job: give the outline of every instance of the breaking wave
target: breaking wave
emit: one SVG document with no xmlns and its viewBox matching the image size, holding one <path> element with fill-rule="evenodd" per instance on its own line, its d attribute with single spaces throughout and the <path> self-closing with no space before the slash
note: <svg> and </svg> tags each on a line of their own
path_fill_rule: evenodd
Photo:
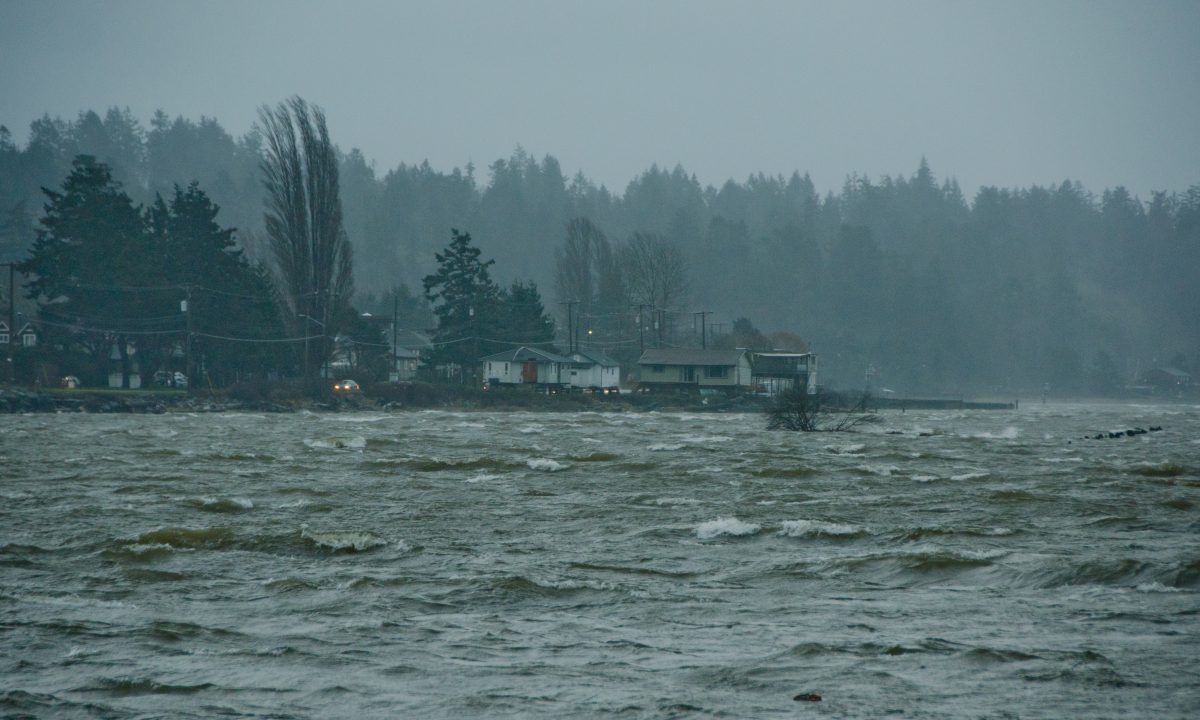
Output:
<svg viewBox="0 0 1200 720">
<path fill-rule="evenodd" d="M 781 522 L 780 533 L 789 537 L 817 537 L 822 536 L 844 538 L 859 536 L 866 534 L 864 529 L 853 525 L 801 519 Z"/>
<path fill-rule="evenodd" d="M 566 469 L 569 465 L 547 458 L 533 458 L 526 461 L 529 469 L 553 472 Z"/>
<path fill-rule="evenodd" d="M 719 517 L 714 520 L 702 523 L 696 527 L 694 532 L 699 539 L 710 539 L 721 536 L 730 536 L 736 537 L 754 535 L 761 529 L 760 525 L 744 522 L 735 517 Z"/>
</svg>

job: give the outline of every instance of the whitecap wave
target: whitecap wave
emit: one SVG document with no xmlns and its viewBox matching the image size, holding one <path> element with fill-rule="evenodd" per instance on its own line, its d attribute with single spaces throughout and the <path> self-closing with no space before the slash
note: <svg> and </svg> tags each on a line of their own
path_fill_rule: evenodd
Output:
<svg viewBox="0 0 1200 720">
<path fill-rule="evenodd" d="M 855 454 L 859 453 L 865 448 L 865 444 L 857 443 L 858 444 L 834 445 L 827 445 L 822 449 L 835 454 Z"/>
<path fill-rule="evenodd" d="M 841 537 L 847 537 L 857 535 L 865 532 L 862 528 L 853 525 L 821 521 L 800 519 L 796 520 L 784 521 L 780 527 L 780 532 L 789 537 L 814 537 L 818 536 Z"/>
<path fill-rule="evenodd" d="M 684 443 L 695 444 L 705 444 L 730 442 L 734 439 L 730 436 L 716 435 L 696 435 L 680 438 Z"/>
<path fill-rule="evenodd" d="M 1136 591 L 1142 593 L 1174 593 L 1181 592 L 1180 588 L 1170 587 L 1157 582 L 1139 584 L 1135 587 Z"/>
<path fill-rule="evenodd" d="M 562 470 L 570 466 L 552 459 L 546 458 L 530 458 L 526 463 L 530 469 L 552 472 Z"/>
<path fill-rule="evenodd" d="M 360 552 L 390 544 L 386 540 L 372 532 L 311 532 L 306 528 L 301 531 L 301 536 L 317 546 L 336 551 L 349 551 Z M 403 546 L 403 540 L 399 544 Z"/>
<path fill-rule="evenodd" d="M 676 451 L 681 449 L 685 446 L 681 444 L 656 443 L 649 446 L 648 450 L 656 452 L 667 451 Z"/>
<path fill-rule="evenodd" d="M 1020 433 L 1019 429 L 1014 426 L 1008 426 L 1001 430 L 996 432 L 983 432 L 974 434 L 970 436 L 979 439 L 990 439 L 1013 440 L 1018 438 Z"/>
<path fill-rule="evenodd" d="M 470 483 L 490 482 L 499 479 L 500 475 L 481 473 L 466 479 L 465 482 Z"/>
<path fill-rule="evenodd" d="M 989 476 L 989 473 L 985 471 L 974 471 L 970 472 L 950 476 L 950 479 L 954 481 L 966 481 L 985 478 Z"/>
<path fill-rule="evenodd" d="M 663 506 L 695 505 L 700 504 L 699 500 L 691 498 L 679 497 L 664 497 L 653 500 L 656 505 Z"/>
<path fill-rule="evenodd" d="M 695 528 L 695 534 L 700 539 L 710 539 L 721 536 L 731 536 L 735 537 L 753 535 L 761 529 L 760 525 L 744 522 L 733 516 L 729 517 L 719 517 L 714 520 L 702 523 Z"/>
<path fill-rule="evenodd" d="M 366 439 L 361 436 L 354 436 L 352 437 L 336 437 L 321 439 L 306 439 L 303 441 L 305 445 L 312 449 L 324 450 L 328 449 L 341 450 L 357 450 L 365 448 L 366 444 Z"/>
</svg>

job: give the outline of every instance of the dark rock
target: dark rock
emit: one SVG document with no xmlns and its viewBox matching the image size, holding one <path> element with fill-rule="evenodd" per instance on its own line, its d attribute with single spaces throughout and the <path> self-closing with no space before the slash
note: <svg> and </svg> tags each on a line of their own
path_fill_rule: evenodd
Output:
<svg viewBox="0 0 1200 720">
<path fill-rule="evenodd" d="M 817 693 L 804 693 L 796 695 L 793 699 L 794 701 L 815 702 L 819 702 L 823 699 L 821 695 Z"/>
</svg>

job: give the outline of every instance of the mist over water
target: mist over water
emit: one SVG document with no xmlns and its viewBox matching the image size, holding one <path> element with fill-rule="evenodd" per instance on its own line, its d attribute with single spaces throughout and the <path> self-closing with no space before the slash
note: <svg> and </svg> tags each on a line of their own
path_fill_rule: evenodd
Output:
<svg viewBox="0 0 1200 720">
<path fill-rule="evenodd" d="M 908 412 L 852 435 L 767 433 L 757 415 L 459 413 L 130 416 L 0 416 L 0 714 L 65 717 L 264 715 L 275 717 L 880 717 L 1191 717 L 1200 712 L 1200 408 L 1192 406 L 1047 405 L 1006 412 Z M 1109 440 L 1080 440 L 1084 434 L 1162 424 L 1163 432 Z M 823 694 L 820 705 L 792 701 L 803 691 Z"/>
</svg>

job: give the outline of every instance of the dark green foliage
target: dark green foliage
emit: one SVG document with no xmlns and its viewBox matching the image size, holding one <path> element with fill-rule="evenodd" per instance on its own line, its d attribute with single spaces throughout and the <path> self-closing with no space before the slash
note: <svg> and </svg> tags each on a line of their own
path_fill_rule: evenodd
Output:
<svg viewBox="0 0 1200 720">
<path fill-rule="evenodd" d="M 107 166 L 86 155 L 78 157 L 60 192 L 47 190 L 45 209 L 30 256 L 18 268 L 30 278 L 26 285 L 29 297 L 38 301 L 43 344 L 81 352 L 87 367 L 77 369 L 95 384 L 111 371 L 121 371 L 126 386 L 132 374 L 141 374 L 146 383 L 158 369 L 181 370 L 187 339 L 186 316 L 179 303 L 188 298 L 192 317 L 192 354 L 205 382 L 231 382 L 233 378 L 265 372 L 278 364 L 277 348 L 244 341 L 281 335 L 272 284 L 263 270 L 250 264 L 236 247 L 232 231 L 216 224 L 218 209 L 194 183 L 185 190 L 177 186 L 169 203 L 158 197 L 152 207 L 144 212 L 133 204 Z"/>
<path fill-rule="evenodd" d="M 494 339 L 500 341 L 500 345 L 524 345 L 542 347 L 549 347 L 555 337 L 555 322 L 546 315 L 542 299 L 536 285 L 531 282 L 514 281 L 510 287 L 502 293 L 501 302 L 502 316 Z"/>
<path fill-rule="evenodd" d="M 434 335 L 435 348 L 422 359 L 429 365 L 456 365 L 462 378 L 473 368 L 480 354 L 481 340 L 485 333 L 498 327 L 502 316 L 500 305 L 501 291 L 491 278 L 488 269 L 494 262 L 480 260 L 481 251 L 472 244 L 470 234 L 451 229 L 451 243 L 444 251 L 435 255 L 439 267 L 436 272 L 423 278 L 425 297 L 432 303 L 437 322 L 437 329 Z"/>
<path fill-rule="evenodd" d="M 443 172 L 424 163 L 377 172 L 359 151 L 339 154 L 347 232 L 355 245 L 355 275 L 361 289 L 382 295 L 401 282 L 413 287 L 434 270 L 449 226 L 475 228 L 485 255 L 499 259 L 491 271 L 502 286 L 519 277 L 553 289 L 560 330 L 567 323 L 561 300 L 585 300 L 576 288 L 563 292 L 552 256 L 573 217 L 610 239 L 612 255 L 634 234 L 668 240 L 684 257 L 690 292 L 666 321 L 687 328 L 692 310 L 712 310 L 716 323 L 747 316 L 767 334 L 782 330 L 800 334 L 823 356 L 823 380 L 856 387 L 873 365 L 881 385 L 902 392 L 981 392 L 1088 392 L 1092 361 L 1100 350 L 1108 352 L 1123 379 L 1176 353 L 1200 357 L 1200 188 L 1139 198 L 1120 186 L 1093 195 L 1074 182 L 1019 188 L 984 187 L 968 198 L 952 179 L 939 179 L 924 160 L 909 176 L 874 178 L 850 176 L 839 191 L 820 195 L 810 177 L 761 175 L 707 187 L 682 168 L 652 167 L 613 193 L 580 174 L 567 178 L 555 160 L 519 150 L 478 174 L 473 166 Z M 158 114 L 143 131 L 127 111 L 109 110 L 66 121 L 45 116 L 32 124 L 25 148 L 0 137 L 0 252 L 24 251 L 32 240 L 41 187 L 57 187 L 80 150 L 108 162 L 135 202 L 151 203 L 156 191 L 168 198 L 173 184 L 198 179 L 257 259 L 253 237 L 264 236 L 257 162 L 263 139 L 254 133 L 235 140 L 212 119 L 189 120 Z M 627 273 L 609 273 L 609 290 L 600 289 L 593 265 L 587 325 L 612 344 L 611 352 L 638 347 Z"/>
</svg>

